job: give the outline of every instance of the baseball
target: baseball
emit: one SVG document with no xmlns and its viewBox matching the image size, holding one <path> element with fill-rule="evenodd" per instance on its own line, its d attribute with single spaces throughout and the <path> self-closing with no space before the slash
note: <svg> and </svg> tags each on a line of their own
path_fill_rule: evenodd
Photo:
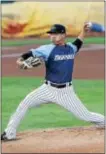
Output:
<svg viewBox="0 0 106 154">
<path fill-rule="evenodd" d="M 92 27 L 92 22 L 87 22 L 87 27 L 90 28 Z"/>
</svg>

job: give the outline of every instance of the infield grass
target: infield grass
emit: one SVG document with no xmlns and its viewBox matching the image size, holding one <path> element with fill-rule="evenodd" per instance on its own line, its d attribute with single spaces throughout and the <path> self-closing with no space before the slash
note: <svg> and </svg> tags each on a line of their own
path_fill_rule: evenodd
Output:
<svg viewBox="0 0 106 154">
<path fill-rule="evenodd" d="M 19 130 L 23 130 L 48 128 L 63 127 L 82 126 L 89 125 L 89 123 L 80 120 L 76 118 L 69 112 L 63 108 L 55 104 L 46 104 L 39 106 L 40 107 L 30 109 L 27 113 L 21 124 L 19 128 Z M 32 78 L 26 77 L 28 78 L 20 77 L 3 77 L 2 80 L 2 131 L 4 130 L 10 117 L 15 110 L 21 100 L 30 92 L 34 89 L 40 86 L 43 82 L 43 78 Z M 100 113 L 104 114 L 104 81 L 102 80 L 74 80 L 73 82 L 75 90 L 80 98 L 87 108 L 91 111 Z"/>
<path fill-rule="evenodd" d="M 36 44 L 40 45 L 38 44 L 42 45 L 50 43 L 50 40 L 49 39 L 45 39 L 37 38 L 33 39 L 27 38 L 29 39 L 24 39 L 10 40 L 2 40 L 1 44 L 2 42 L 2 47 L 11 46 L 21 46 L 35 44 Z M 91 37 L 89 38 L 85 38 L 84 43 L 87 44 L 104 44 L 105 38 L 103 37 Z M 71 42 L 77 38 L 67 38 L 66 40 L 69 42 Z"/>
</svg>

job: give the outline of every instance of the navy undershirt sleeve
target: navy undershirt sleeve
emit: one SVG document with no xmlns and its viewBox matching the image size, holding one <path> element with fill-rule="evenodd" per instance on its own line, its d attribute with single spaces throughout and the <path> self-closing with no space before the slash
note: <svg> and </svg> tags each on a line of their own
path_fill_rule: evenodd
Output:
<svg viewBox="0 0 106 154">
<path fill-rule="evenodd" d="M 30 57 L 33 57 L 32 51 L 28 51 L 30 52 L 24 53 L 20 56 L 25 60 Z"/>
<path fill-rule="evenodd" d="M 78 38 L 71 44 L 73 44 L 77 47 L 77 51 L 82 47 L 83 41 L 82 41 Z"/>
</svg>

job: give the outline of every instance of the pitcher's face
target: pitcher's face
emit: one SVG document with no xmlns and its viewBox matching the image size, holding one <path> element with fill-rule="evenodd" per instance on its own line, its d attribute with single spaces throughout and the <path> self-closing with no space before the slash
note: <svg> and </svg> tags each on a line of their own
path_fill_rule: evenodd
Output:
<svg viewBox="0 0 106 154">
<path fill-rule="evenodd" d="M 53 42 L 55 44 L 60 44 L 65 42 L 65 40 L 66 34 L 59 34 L 51 33 L 53 34 L 49 34 L 51 42 Z"/>
</svg>

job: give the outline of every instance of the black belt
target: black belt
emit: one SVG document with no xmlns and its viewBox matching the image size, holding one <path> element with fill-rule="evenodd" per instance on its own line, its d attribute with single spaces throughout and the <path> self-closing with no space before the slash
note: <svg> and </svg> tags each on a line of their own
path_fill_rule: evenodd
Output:
<svg viewBox="0 0 106 154">
<path fill-rule="evenodd" d="M 54 87 L 58 88 L 62 88 L 67 87 L 67 84 L 57 84 L 46 81 L 44 82 L 47 84 L 49 84 Z M 72 85 L 71 81 L 68 85 L 68 86 Z"/>
</svg>

